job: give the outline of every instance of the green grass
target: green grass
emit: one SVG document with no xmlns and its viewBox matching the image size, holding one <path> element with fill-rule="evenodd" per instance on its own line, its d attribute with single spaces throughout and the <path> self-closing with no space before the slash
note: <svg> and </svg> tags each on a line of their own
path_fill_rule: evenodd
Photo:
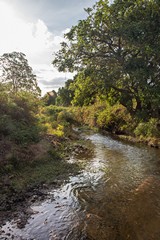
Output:
<svg viewBox="0 0 160 240">
<path fill-rule="evenodd" d="M 64 149 L 66 146 L 66 144 L 62 144 L 56 149 L 55 149 L 49 145 L 45 147 L 49 149 L 45 154 L 40 156 L 40 158 L 28 161 L 26 158 L 25 162 L 15 158 L 10 159 L 5 165 L 1 166 L 0 173 L 0 179 L 1 193 L 6 194 L 11 193 L 15 191 L 21 192 L 21 191 L 25 192 L 27 189 L 36 187 L 40 186 L 44 183 L 49 184 L 53 183 L 56 179 L 60 179 L 65 180 L 69 175 L 78 173 L 82 167 L 79 163 L 69 163 L 65 158 L 66 153 Z M 6 187 L 6 178 L 9 183 Z"/>
<path fill-rule="evenodd" d="M 64 160 L 58 160 L 50 159 L 50 160 L 46 162 L 42 162 L 33 167 L 31 166 L 27 166 L 23 169 L 14 172 L 13 174 L 15 174 L 12 180 L 12 187 L 18 191 L 19 190 L 24 190 L 29 187 L 33 187 L 45 183 L 49 184 L 53 182 L 58 178 L 62 178 L 60 177 L 66 178 L 71 174 L 77 173 L 80 169 L 78 165 L 76 164 L 72 164 L 68 163 Z"/>
<path fill-rule="evenodd" d="M 10 176 L 13 176 L 10 180 L 10 186 L 12 187 L 7 190 L 2 192 L 6 192 L 10 189 L 13 189 L 17 191 L 24 191 L 31 187 L 35 187 L 40 185 L 44 183 L 49 184 L 53 183 L 56 179 L 65 179 L 71 174 L 75 174 L 79 172 L 81 167 L 78 164 L 74 163 L 73 164 L 69 163 L 65 160 L 58 159 L 56 160 L 51 157 L 47 160 L 45 160 L 37 161 L 32 164 L 24 166 L 10 172 Z M 3 176 L 2 174 L 1 179 Z"/>
</svg>

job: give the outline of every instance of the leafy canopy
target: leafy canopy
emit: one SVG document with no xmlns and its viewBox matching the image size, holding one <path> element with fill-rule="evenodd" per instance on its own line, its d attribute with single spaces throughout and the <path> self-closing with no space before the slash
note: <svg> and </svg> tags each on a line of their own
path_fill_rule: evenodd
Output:
<svg viewBox="0 0 160 240">
<path fill-rule="evenodd" d="M 106 89 L 106 94 L 112 97 L 114 100 L 119 102 L 126 107 L 132 113 L 143 111 L 148 115 L 159 115 L 160 89 L 160 82 L 159 84 L 160 75 L 160 2 L 156 0 L 115 0 L 113 5 L 109 5 L 108 0 L 99 0 L 92 8 L 86 9 L 88 16 L 85 20 L 81 20 L 76 26 L 73 26 L 69 33 L 65 34 L 66 42 L 62 43 L 60 51 L 56 53 L 52 64 L 57 67 L 59 71 L 64 71 L 68 70 L 72 72 L 75 71 L 81 72 L 85 71 L 90 72 L 90 76 L 91 80 L 88 84 L 88 88 L 92 87 L 92 81 L 98 81 L 103 81 Z M 86 85 L 88 80 L 86 77 Z"/>
<path fill-rule="evenodd" d="M 29 65 L 27 60 L 25 54 L 24 54 L 20 52 L 14 52 L 10 53 L 7 53 L 3 54 L 0 58 L 0 66 L 2 74 L 1 79 L 0 79 L 2 84 L 6 85 L 11 93 L 15 94 L 19 91 L 26 91 L 31 93 L 37 96 L 41 93 L 40 89 L 37 84 L 36 75 L 33 74 L 33 70 L 32 69 Z"/>
</svg>

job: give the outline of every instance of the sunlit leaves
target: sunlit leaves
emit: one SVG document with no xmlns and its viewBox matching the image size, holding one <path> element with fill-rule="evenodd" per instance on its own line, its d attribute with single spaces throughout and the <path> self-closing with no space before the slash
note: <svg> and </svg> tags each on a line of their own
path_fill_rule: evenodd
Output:
<svg viewBox="0 0 160 240">
<path fill-rule="evenodd" d="M 122 104 L 132 113 L 143 110 L 149 115 L 158 115 L 160 110 L 157 104 L 160 100 L 159 92 L 160 86 L 159 80 L 160 78 L 160 2 L 156 0 L 116 0 L 110 6 L 108 0 L 99 0 L 92 8 L 86 9 L 88 16 L 85 20 L 82 20 L 75 26 L 65 36 L 69 44 L 62 46 L 61 50 L 57 53 L 53 63 L 56 66 L 62 71 L 66 70 L 82 72 L 92 68 L 91 74 L 89 76 L 91 80 L 88 84 L 88 88 L 92 89 L 92 84 L 96 78 L 97 86 L 99 81 L 103 81 L 106 88 L 106 94 L 115 92 L 116 99 Z M 79 78 L 75 84 L 76 88 L 74 93 L 79 94 L 79 99 L 83 94 L 86 96 L 84 87 L 78 93 L 78 88 L 80 88 L 81 84 L 85 85 L 87 81 Z"/>
</svg>

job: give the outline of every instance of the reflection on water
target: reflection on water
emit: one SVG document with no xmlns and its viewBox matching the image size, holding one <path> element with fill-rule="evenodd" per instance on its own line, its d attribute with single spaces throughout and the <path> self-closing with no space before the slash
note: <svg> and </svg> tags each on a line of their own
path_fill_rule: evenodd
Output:
<svg viewBox="0 0 160 240">
<path fill-rule="evenodd" d="M 160 170 L 160 151 L 143 147 L 132 146 L 98 134 L 85 136 L 95 144 L 95 156 L 89 160 L 85 169 L 81 174 L 71 177 L 69 182 L 65 184 L 59 189 L 54 190 L 50 192 L 50 199 L 45 201 L 41 204 L 32 206 L 34 213 L 23 230 L 17 229 L 15 222 L 9 222 L 2 228 L 7 232 L 9 227 L 12 236 L 16 239 L 20 239 L 29 240 L 33 239 L 40 240 L 116 240 L 160 240 L 160 180 L 159 176 Z M 5 233 L 4 239 L 10 239 Z"/>
</svg>

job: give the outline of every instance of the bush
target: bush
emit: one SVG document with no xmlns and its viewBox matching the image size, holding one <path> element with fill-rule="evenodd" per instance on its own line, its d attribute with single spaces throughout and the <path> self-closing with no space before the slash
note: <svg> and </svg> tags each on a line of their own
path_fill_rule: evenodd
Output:
<svg viewBox="0 0 160 240">
<path fill-rule="evenodd" d="M 24 144 L 32 142 L 38 142 L 39 140 L 39 129 L 38 127 L 33 125 L 34 126 L 26 126 L 22 124 L 18 124 L 20 123 L 16 124 L 15 123 L 15 127 L 17 125 L 16 129 L 13 131 L 10 138 L 16 142 L 18 144 Z"/>
<path fill-rule="evenodd" d="M 44 131 L 48 134 L 52 134 L 57 136 L 60 137 L 64 136 L 64 126 L 63 126 L 59 124 L 58 123 L 55 127 L 55 124 L 53 128 L 52 123 L 48 122 L 46 122 L 43 126 Z"/>
<path fill-rule="evenodd" d="M 81 109 L 81 107 L 73 107 L 69 108 L 69 110 L 73 116 L 74 120 L 74 122 L 78 124 L 82 124 L 83 122 L 83 113 Z"/>
<path fill-rule="evenodd" d="M 40 130 L 38 124 L 37 117 L 36 115 L 38 111 L 38 106 L 39 100 L 34 97 L 30 94 L 23 92 L 21 92 L 17 95 L 8 95 L 5 91 L 0 93 L 0 102 L 2 107 L 0 109 L 0 116 L 1 114 L 0 123 L 0 137 L 1 137 L 5 136 L 19 144 L 30 143 L 28 142 L 37 141 L 38 139 Z"/>
<path fill-rule="evenodd" d="M 66 124 L 65 123 L 73 124 L 74 122 L 74 118 L 72 113 L 65 110 L 64 110 L 60 112 L 59 112 L 57 117 L 57 121 L 60 123 Z"/>
<path fill-rule="evenodd" d="M 39 117 L 39 123 L 44 132 L 47 132 L 48 134 L 52 134 L 56 135 L 60 137 L 64 136 L 64 132 L 65 134 L 70 128 L 72 123 L 74 123 L 74 121 L 73 114 L 69 111 L 67 111 L 67 108 L 63 107 L 51 106 L 47 106 L 49 107 L 43 107 L 41 110 L 41 112 L 38 117 Z"/>
<path fill-rule="evenodd" d="M 74 119 L 75 123 L 89 125 L 87 126 L 93 127 L 97 126 L 97 120 L 99 113 L 105 109 L 106 104 L 104 103 L 96 103 L 93 105 L 89 106 L 77 107 L 73 107 L 69 110 L 72 112 Z"/>
<path fill-rule="evenodd" d="M 46 115 L 54 117 L 56 120 L 57 118 L 58 113 L 59 113 L 65 109 L 65 107 L 51 106 L 53 105 L 46 107 L 44 108 L 44 112 Z"/>
<path fill-rule="evenodd" d="M 110 115 L 111 111 L 110 106 L 106 106 L 108 107 L 106 108 L 98 114 L 97 119 L 97 123 L 98 127 L 99 127 L 103 129 L 109 128 L 108 127 L 108 126 L 111 121 L 111 113 Z"/>
<path fill-rule="evenodd" d="M 98 127 L 118 134 L 119 133 L 125 133 L 129 131 L 128 126 L 129 128 L 129 124 L 131 121 L 131 117 L 126 108 L 123 106 L 119 104 L 117 104 L 113 106 L 107 105 L 105 109 L 98 114 L 97 123 Z"/>
<path fill-rule="evenodd" d="M 134 132 L 136 136 L 151 137 L 160 137 L 160 133 L 157 127 L 158 125 L 158 119 L 152 118 L 147 122 L 141 122 L 139 123 L 134 131 Z"/>
</svg>

